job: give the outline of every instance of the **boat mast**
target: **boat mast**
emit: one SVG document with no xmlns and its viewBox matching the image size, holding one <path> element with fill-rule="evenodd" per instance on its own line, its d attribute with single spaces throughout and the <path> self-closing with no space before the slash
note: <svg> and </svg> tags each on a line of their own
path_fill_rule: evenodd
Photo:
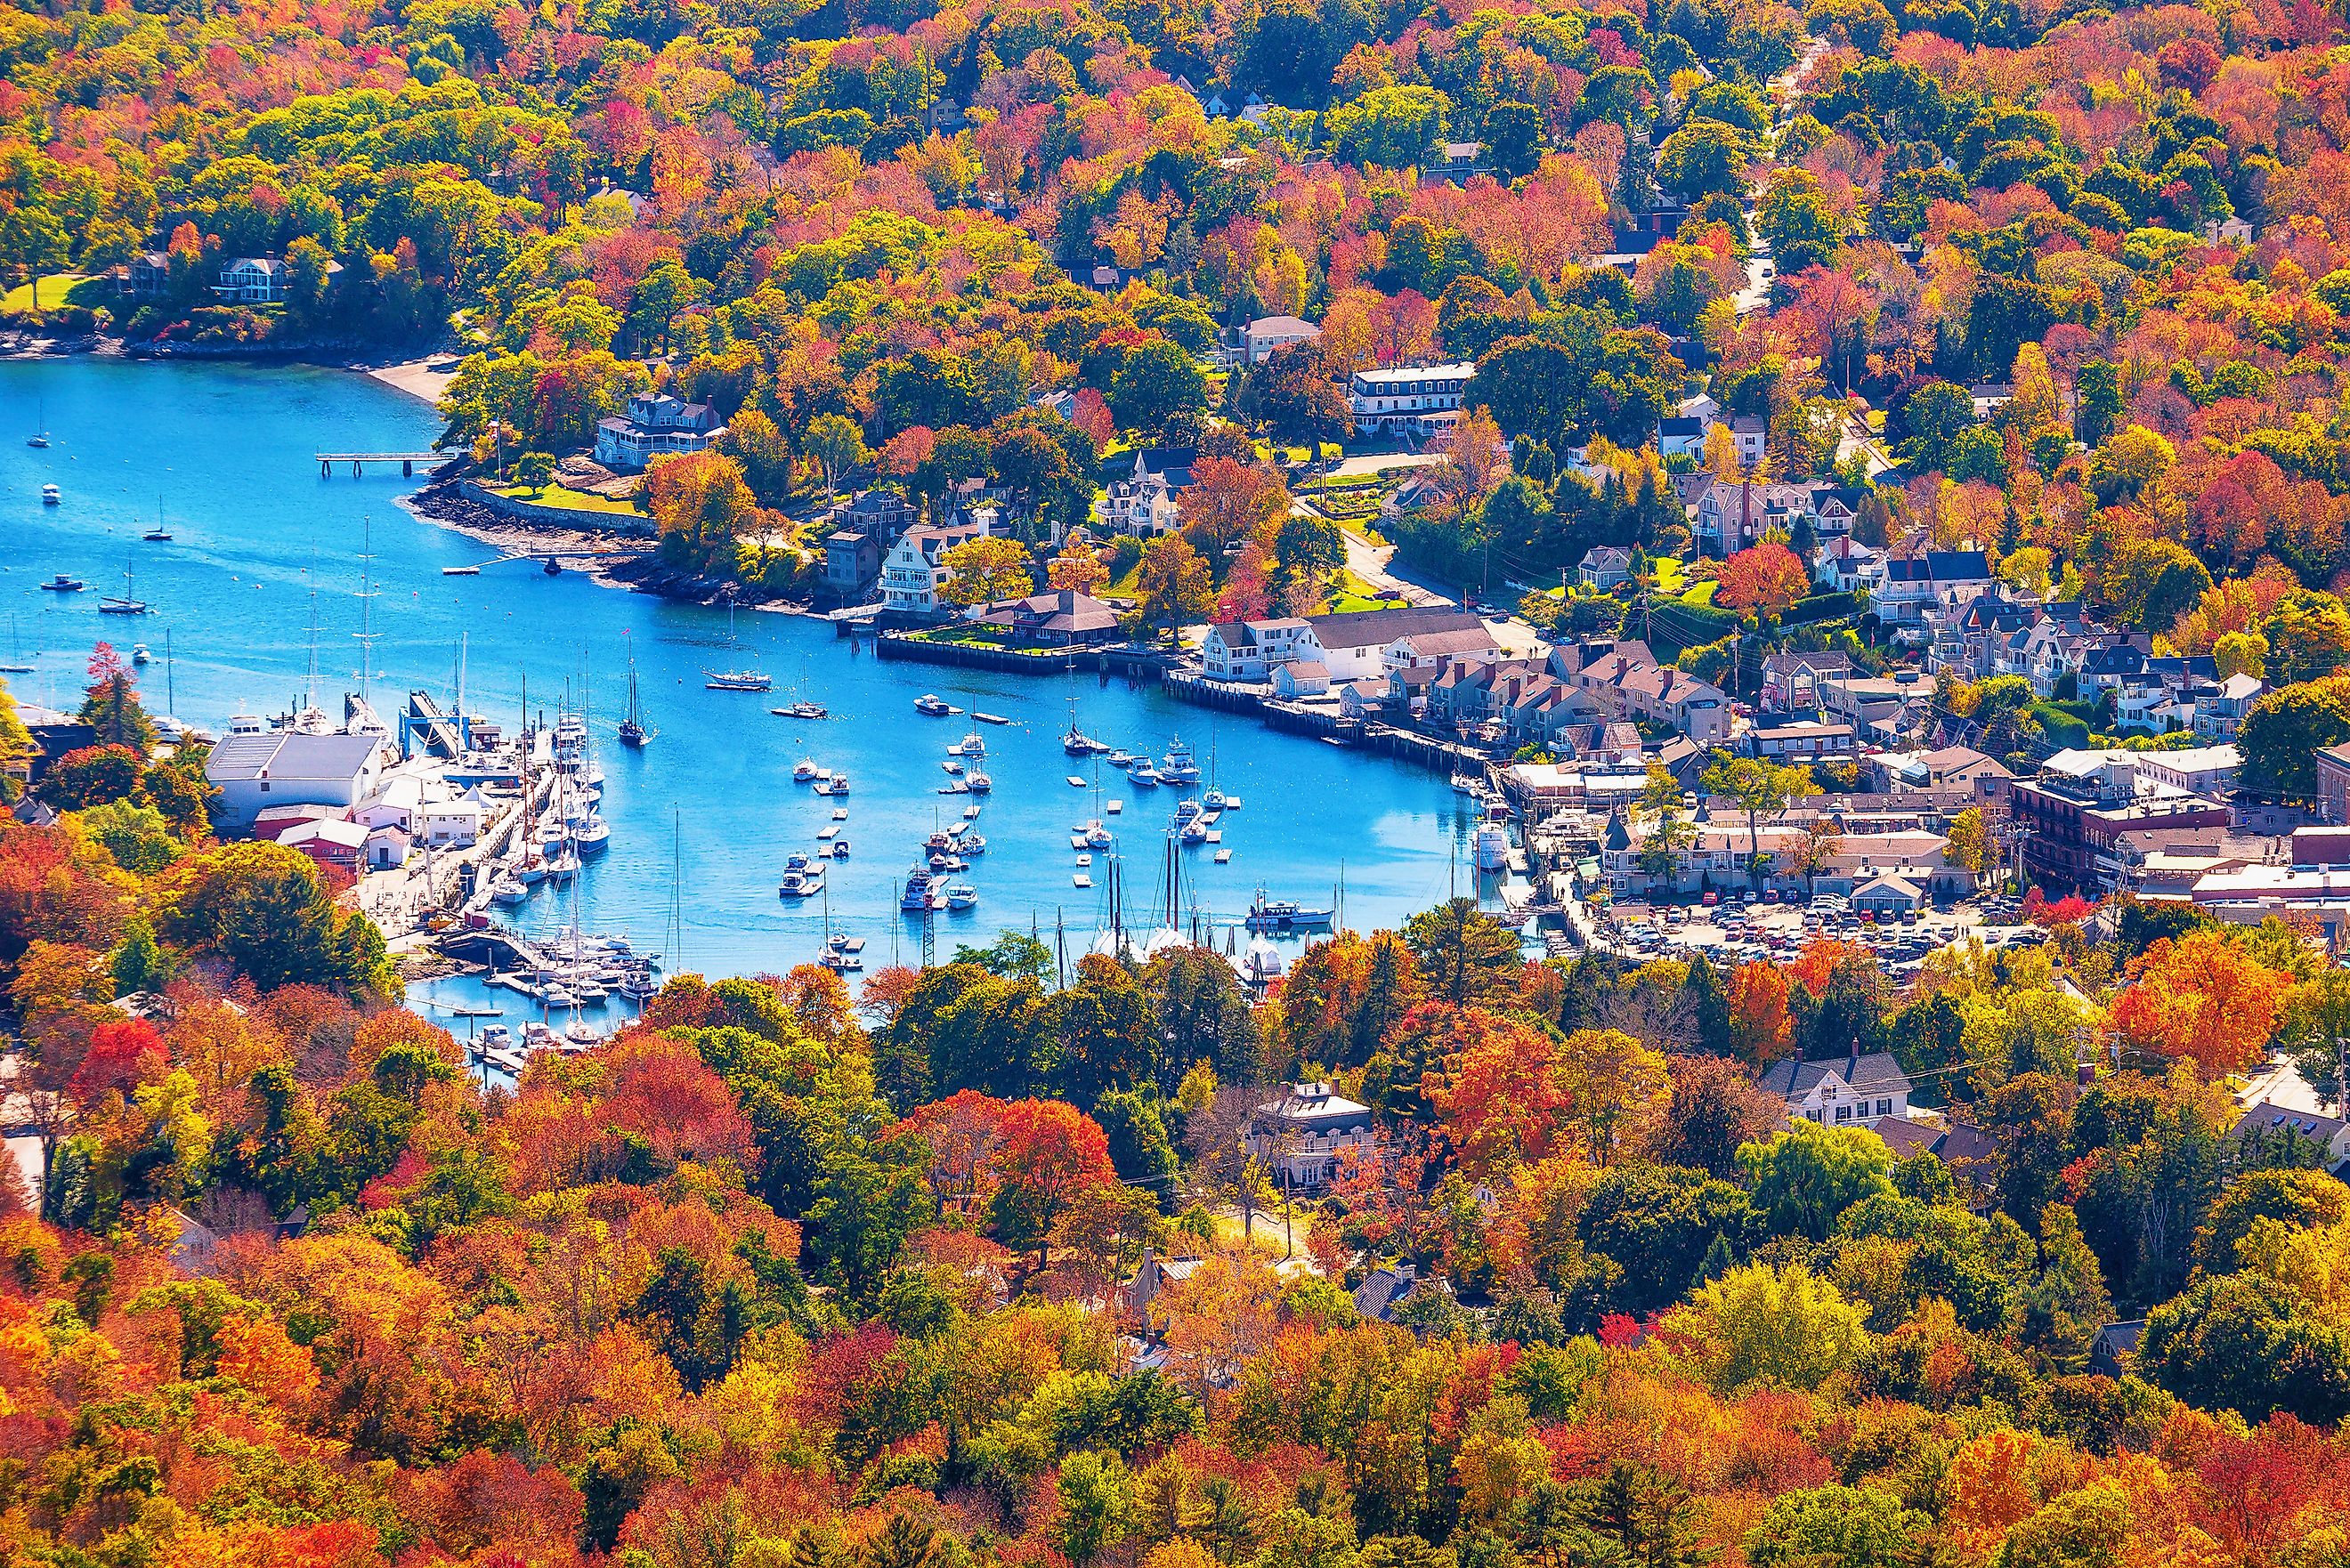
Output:
<svg viewBox="0 0 2350 1568">
<path fill-rule="evenodd" d="M 363 542 L 359 558 L 361 565 L 361 587 L 358 596 L 361 603 L 362 628 L 356 637 L 361 648 L 361 664 L 359 675 L 359 695 L 362 704 L 371 707 L 370 690 L 372 644 L 376 637 L 371 626 L 371 600 L 378 596 L 371 583 L 371 517 L 363 517 Z"/>
</svg>

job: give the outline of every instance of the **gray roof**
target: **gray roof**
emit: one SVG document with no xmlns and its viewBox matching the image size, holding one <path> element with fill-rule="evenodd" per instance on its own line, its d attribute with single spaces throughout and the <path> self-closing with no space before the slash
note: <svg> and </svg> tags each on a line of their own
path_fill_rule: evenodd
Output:
<svg viewBox="0 0 2350 1568">
<path fill-rule="evenodd" d="M 1814 1061 L 1784 1060 L 1773 1064 L 1757 1077 L 1758 1087 L 1787 1098 L 1799 1098 L 1808 1094 L 1832 1073 L 1845 1079 L 1854 1090 L 1898 1089 L 1906 1094 L 1912 1085 L 1890 1053 L 1872 1053 L 1856 1058 L 1838 1057 Z"/>
<path fill-rule="evenodd" d="M 374 735 L 315 734 L 299 732 L 272 732 L 255 734 L 233 734 L 217 742 L 206 762 L 206 776 L 213 783 L 250 782 L 264 778 L 289 781 L 347 782 L 362 773 L 381 742 Z"/>
</svg>

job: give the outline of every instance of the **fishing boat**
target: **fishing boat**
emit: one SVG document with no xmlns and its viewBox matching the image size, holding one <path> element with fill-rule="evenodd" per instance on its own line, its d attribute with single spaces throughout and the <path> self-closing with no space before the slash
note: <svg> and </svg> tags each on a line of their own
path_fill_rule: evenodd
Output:
<svg viewBox="0 0 2350 1568">
<path fill-rule="evenodd" d="M 120 616 L 137 616 L 150 613 L 150 607 L 146 603 L 132 597 L 132 573 L 126 563 L 125 580 L 125 593 L 121 596 L 109 596 L 102 598 L 99 607 L 99 613 Z"/>
<path fill-rule="evenodd" d="M 151 662 L 151 653 L 144 642 L 133 644 L 132 654 L 132 661 L 135 665 L 143 666 Z"/>
<path fill-rule="evenodd" d="M 1170 785 L 1180 787 L 1197 784 L 1201 780 L 1201 772 L 1190 752 L 1177 736 L 1171 741 L 1158 771 L 1162 781 Z"/>
<path fill-rule="evenodd" d="M 977 888 L 965 881 L 948 884 L 945 895 L 947 907 L 951 910 L 967 910 L 974 908 L 979 898 Z"/>
<path fill-rule="evenodd" d="M 1318 929 L 1328 929 L 1334 920 L 1334 910 L 1307 909 L 1291 900 L 1270 898 L 1263 888 L 1259 888 L 1244 921 L 1251 931 Z"/>
<path fill-rule="evenodd" d="M 1163 776 L 1147 757 L 1138 763 L 1128 773 L 1129 781 L 1136 785 L 1148 788 L 1157 786 L 1164 781 Z"/>
<path fill-rule="evenodd" d="M 61 487 L 53 483 L 42 484 L 40 491 L 40 497 L 43 504 L 52 506 L 60 504 L 62 498 Z"/>
<path fill-rule="evenodd" d="M 634 749 L 642 749 L 655 734 L 642 723 L 636 669 L 631 652 L 629 668 L 627 715 L 618 729 L 618 738 L 622 745 Z"/>
<path fill-rule="evenodd" d="M 81 580 L 60 572 L 47 581 L 38 585 L 43 591 L 68 593 L 83 591 L 87 585 Z"/>
<path fill-rule="evenodd" d="M 946 716 L 953 713 L 955 709 L 934 694 L 926 693 L 915 699 L 914 707 L 916 711 L 926 716 Z"/>
<path fill-rule="evenodd" d="M 1133 754 L 1121 748 L 1109 750 L 1105 760 L 1112 766 L 1123 769 L 1131 767 L 1138 760 Z"/>
</svg>

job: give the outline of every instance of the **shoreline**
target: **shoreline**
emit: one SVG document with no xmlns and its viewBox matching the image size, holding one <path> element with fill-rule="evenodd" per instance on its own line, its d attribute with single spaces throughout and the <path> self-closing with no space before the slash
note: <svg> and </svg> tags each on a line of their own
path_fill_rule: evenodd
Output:
<svg viewBox="0 0 2350 1568">
<path fill-rule="evenodd" d="M 457 358 L 449 353 L 434 353 L 412 359 L 366 368 L 364 372 L 369 379 L 436 408 L 454 373 Z M 433 366 L 446 364 L 446 370 L 433 369 Z"/>
</svg>

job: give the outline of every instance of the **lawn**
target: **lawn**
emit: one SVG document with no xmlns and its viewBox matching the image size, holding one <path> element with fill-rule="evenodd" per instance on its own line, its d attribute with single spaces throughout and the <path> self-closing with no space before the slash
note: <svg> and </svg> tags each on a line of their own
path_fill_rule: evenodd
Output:
<svg viewBox="0 0 2350 1568">
<path fill-rule="evenodd" d="M 1659 556 L 1651 558 L 1651 565 L 1657 578 L 1657 591 L 1675 595 L 1682 594 L 1688 588 L 1688 579 L 1684 563 L 1678 558 Z"/>
<path fill-rule="evenodd" d="M 1718 584 L 1715 580 L 1710 579 L 1697 584 L 1680 596 L 1683 603 L 1702 607 L 1711 607 Z"/>
<path fill-rule="evenodd" d="M 40 297 L 39 309 L 56 309 L 70 304 L 94 306 L 110 302 L 114 292 L 106 279 L 71 274 L 45 275 L 39 281 Z M 7 291 L 0 299 L 0 313 L 21 314 L 34 310 L 33 286 L 28 282 Z M 78 290 L 83 297 L 72 297 Z"/>
<path fill-rule="evenodd" d="M 553 485 L 536 492 L 524 484 L 487 487 L 508 498 L 553 508 L 636 517 L 647 515 L 631 502 L 617 501 L 589 493 Z"/>
</svg>

